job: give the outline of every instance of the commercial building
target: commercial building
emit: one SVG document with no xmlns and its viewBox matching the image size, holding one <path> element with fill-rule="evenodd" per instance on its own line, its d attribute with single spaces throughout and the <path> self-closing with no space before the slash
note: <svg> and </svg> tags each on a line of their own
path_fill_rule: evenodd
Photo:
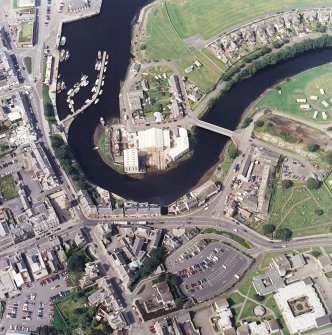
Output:
<svg viewBox="0 0 332 335">
<path fill-rule="evenodd" d="M 175 146 L 170 149 L 169 151 L 169 155 L 173 161 L 177 160 L 178 159 L 182 156 L 189 151 L 189 142 L 188 133 L 186 129 L 181 127 L 182 128 L 177 128 L 178 130 L 178 136 L 175 137 Z"/>
<path fill-rule="evenodd" d="M 31 210 L 31 217 L 27 221 L 32 224 L 34 232 L 37 236 L 42 235 L 59 226 L 60 222 L 54 209 L 50 201 L 46 198 L 44 202 L 35 205 Z"/>
<path fill-rule="evenodd" d="M 139 165 L 138 150 L 133 148 L 129 148 L 131 149 L 126 149 L 123 151 L 124 159 L 124 172 L 127 173 L 137 173 L 144 172 L 140 170 Z"/>
<path fill-rule="evenodd" d="M 30 271 L 31 275 L 33 276 L 34 280 L 37 280 L 43 277 L 48 275 L 48 270 L 47 272 L 46 266 L 40 252 L 37 247 L 32 247 L 32 248 L 26 251 L 24 255 L 26 260 L 27 266 Z"/>
<path fill-rule="evenodd" d="M 170 134 L 169 130 L 156 128 L 152 128 L 142 131 L 138 131 L 138 146 L 139 150 L 157 149 L 161 149 L 170 148 Z"/>
<path fill-rule="evenodd" d="M 253 277 L 253 285 L 257 293 L 258 294 L 262 296 L 272 293 L 277 292 L 280 288 L 284 288 L 285 286 L 284 280 L 283 280 L 277 272 L 277 271 L 273 269 L 269 269 L 268 271 L 263 274 Z"/>
<path fill-rule="evenodd" d="M 299 281 L 286 286 L 286 287 L 278 289 L 278 291 L 274 296 L 274 297 L 286 323 L 290 333 L 293 334 L 300 332 L 304 332 L 308 330 L 319 326 L 321 318 L 326 316 L 326 312 L 319 297 L 318 296 L 315 290 L 311 285 L 307 285 L 304 281 Z M 329 323 L 331 323 L 330 319 Z"/>
<path fill-rule="evenodd" d="M 35 0 L 17 0 L 17 7 L 20 8 L 32 8 L 30 7 L 34 8 L 35 6 Z"/>
<path fill-rule="evenodd" d="M 205 201 L 218 192 L 218 188 L 214 182 L 210 180 L 208 181 L 199 187 L 194 190 L 190 192 L 191 196 L 196 198 L 198 202 L 198 206 L 200 206 L 205 203 Z"/>
</svg>

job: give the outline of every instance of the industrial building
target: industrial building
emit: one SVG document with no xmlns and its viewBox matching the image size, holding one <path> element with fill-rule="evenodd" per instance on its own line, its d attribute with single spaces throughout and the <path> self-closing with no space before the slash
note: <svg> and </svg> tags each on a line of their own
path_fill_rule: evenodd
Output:
<svg viewBox="0 0 332 335">
<path fill-rule="evenodd" d="M 169 154 L 170 158 L 174 161 L 178 159 L 182 156 L 189 151 L 189 142 L 188 133 L 186 129 L 184 128 L 178 128 L 178 136 L 175 137 L 175 146 L 170 149 Z"/>
</svg>

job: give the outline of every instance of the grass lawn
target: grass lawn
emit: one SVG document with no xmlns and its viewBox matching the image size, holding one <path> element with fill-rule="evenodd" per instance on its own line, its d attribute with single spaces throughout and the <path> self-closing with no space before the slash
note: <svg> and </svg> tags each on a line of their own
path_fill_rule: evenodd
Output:
<svg viewBox="0 0 332 335">
<path fill-rule="evenodd" d="M 248 318 L 249 317 L 254 317 L 253 312 L 254 308 L 259 304 L 257 304 L 249 300 L 247 300 L 242 311 L 241 316 L 240 314 L 240 319 L 244 320 Z"/>
<path fill-rule="evenodd" d="M 29 75 L 30 74 L 32 73 L 32 58 L 28 56 L 26 57 L 24 57 L 23 60 L 25 67 Z"/>
<path fill-rule="evenodd" d="M 235 292 L 233 293 L 232 293 L 230 297 L 227 299 L 230 305 L 231 306 L 239 304 L 243 302 L 244 300 L 244 299 L 239 293 Z"/>
<path fill-rule="evenodd" d="M 332 63 L 329 63 L 322 66 L 311 69 L 291 78 L 288 79 L 274 88 L 267 90 L 263 97 L 256 102 L 251 108 L 251 112 L 254 112 L 257 108 L 270 107 L 281 110 L 288 113 L 293 114 L 312 120 L 319 122 L 329 122 L 322 119 L 322 111 L 324 111 L 332 117 L 332 104 L 331 100 L 332 96 Z M 296 103 L 296 99 L 306 99 L 306 103 L 310 105 L 310 109 L 307 111 L 300 110 L 300 103 Z M 327 101 L 330 105 L 327 109 L 320 103 L 324 100 Z M 313 115 L 316 110 L 319 112 L 317 119 L 313 119 Z M 320 94 L 320 88 L 324 89 L 325 95 Z M 312 100 L 310 96 L 317 96 L 318 100 Z M 278 93 L 280 89 L 281 94 Z"/>
<path fill-rule="evenodd" d="M 325 0 L 282 0 L 278 1 L 250 0 L 245 1 L 239 0 L 174 0 L 166 0 L 170 17 L 174 26 L 181 37 L 186 38 L 199 33 L 205 39 L 209 38 L 227 28 L 252 18 L 260 16 L 265 13 L 274 12 L 281 9 L 289 9 L 302 7 L 310 5 L 319 5 L 328 4 L 329 2 Z"/>
<path fill-rule="evenodd" d="M 310 190 L 302 183 L 296 183 L 294 187 L 286 190 L 278 183 L 273 201 L 269 223 L 273 224 L 278 227 L 286 227 L 292 230 L 294 237 L 305 236 L 315 234 L 322 234 L 329 233 L 332 226 L 332 217 L 331 196 L 323 184 L 318 190 Z M 314 214 L 316 209 L 322 209 L 324 213 L 323 215 Z"/>
<path fill-rule="evenodd" d="M 325 273 L 325 274 L 328 278 L 332 278 L 332 271 L 330 272 Z"/>
<path fill-rule="evenodd" d="M 65 332 L 67 328 L 67 326 L 63 318 L 60 313 L 58 307 L 54 308 L 54 318 L 53 316 L 54 327 L 61 332 Z"/>
<path fill-rule="evenodd" d="M 10 175 L 9 175 L 2 177 L 0 180 L 0 190 L 3 196 L 4 200 L 8 200 L 14 198 L 18 196 L 18 193 L 16 189 L 14 180 L 12 176 Z"/>
<path fill-rule="evenodd" d="M 326 184 L 330 191 L 332 192 L 332 172 L 327 178 L 325 181 Z"/>
<path fill-rule="evenodd" d="M 328 254 L 332 254 L 332 247 L 323 247 L 324 251 Z"/>
<path fill-rule="evenodd" d="M 33 23 L 31 22 L 23 22 L 21 28 L 19 36 L 19 42 L 28 42 L 32 40 L 33 34 Z"/>
</svg>

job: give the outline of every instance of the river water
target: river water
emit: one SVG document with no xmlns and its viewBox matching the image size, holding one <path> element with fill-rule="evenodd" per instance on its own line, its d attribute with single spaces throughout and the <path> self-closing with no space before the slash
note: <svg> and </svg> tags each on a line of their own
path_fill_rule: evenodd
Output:
<svg viewBox="0 0 332 335">
<path fill-rule="evenodd" d="M 130 53 L 131 25 L 135 15 L 147 1 L 141 0 L 104 0 L 101 14 L 96 17 L 64 25 L 63 33 L 67 38 L 66 48 L 70 50 L 71 56 L 69 61 L 60 65 L 59 71 L 68 87 L 72 87 L 75 82 L 79 81 L 82 73 L 89 75 L 90 85 L 82 89 L 75 97 L 76 107 L 82 105 L 86 99 L 91 97 L 91 88 L 96 78 L 96 72 L 94 68 L 95 61 L 98 50 L 107 50 L 110 55 L 110 62 L 106 74 L 104 92 L 98 104 L 92 106 L 74 120 L 69 131 L 68 141 L 71 149 L 81 167 L 89 180 L 93 183 L 129 199 L 161 204 L 168 204 L 187 192 L 200 182 L 206 180 L 216 163 L 228 138 L 198 128 L 196 134 L 196 144 L 193 156 L 169 171 L 157 173 L 147 173 L 143 179 L 137 180 L 120 174 L 113 170 L 102 161 L 97 152 L 93 150 L 93 136 L 101 115 L 107 120 L 119 116 L 119 96 L 120 83 L 124 78 L 129 62 Z M 279 81 L 313 67 L 321 65 L 332 61 L 332 49 L 326 49 L 309 53 L 287 62 L 271 67 L 240 83 L 216 102 L 209 113 L 205 116 L 204 120 L 230 129 L 235 129 L 245 109 L 267 89 Z M 66 102 L 66 93 L 57 94 L 57 106 L 60 119 L 64 118 L 69 112 Z"/>
</svg>

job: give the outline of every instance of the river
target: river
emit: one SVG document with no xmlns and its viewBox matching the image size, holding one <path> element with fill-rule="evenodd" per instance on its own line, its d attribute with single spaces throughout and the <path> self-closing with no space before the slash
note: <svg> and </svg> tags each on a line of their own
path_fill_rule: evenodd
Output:
<svg viewBox="0 0 332 335">
<path fill-rule="evenodd" d="M 81 105 L 91 94 L 90 89 L 96 78 L 94 64 L 98 50 L 107 50 L 110 54 L 110 62 L 106 74 L 104 92 L 98 104 L 91 107 L 73 121 L 69 131 L 68 142 L 74 155 L 89 180 L 93 183 L 129 199 L 161 204 L 168 204 L 187 192 L 201 182 L 207 179 L 212 171 L 227 140 L 224 136 L 212 133 L 201 129 L 197 129 L 196 136 L 196 144 L 193 156 L 169 171 L 157 173 L 147 173 L 143 179 L 137 180 L 120 174 L 113 170 L 101 160 L 97 152 L 93 150 L 93 136 L 101 115 L 107 120 L 119 116 L 119 96 L 120 83 L 124 78 L 129 63 L 131 30 L 131 23 L 137 11 L 147 2 L 142 0 L 108 0 L 103 3 L 102 11 L 99 16 L 64 25 L 63 33 L 67 38 L 66 48 L 70 50 L 71 56 L 69 61 L 60 65 L 59 71 L 69 88 L 80 79 L 81 73 L 89 75 L 90 85 L 80 91 L 75 98 L 76 107 Z M 273 66 L 240 83 L 218 100 L 203 120 L 231 129 L 235 129 L 243 113 L 249 105 L 267 89 L 279 81 L 308 69 L 332 61 L 332 49 L 325 49 L 316 51 L 300 56 L 293 60 Z M 66 93 L 57 94 L 57 106 L 60 118 L 64 118 L 69 112 L 66 103 Z"/>
</svg>

